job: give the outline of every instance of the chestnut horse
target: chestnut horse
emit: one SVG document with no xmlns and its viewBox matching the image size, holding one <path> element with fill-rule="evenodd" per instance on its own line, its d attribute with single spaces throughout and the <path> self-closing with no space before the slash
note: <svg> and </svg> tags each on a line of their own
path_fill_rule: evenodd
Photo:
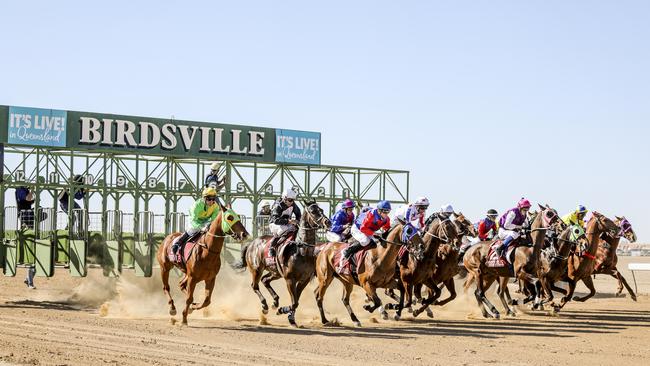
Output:
<svg viewBox="0 0 650 366">
<path fill-rule="evenodd" d="M 276 261 L 275 265 L 267 265 L 265 257 L 267 242 L 273 238 L 269 235 L 260 237 L 243 247 L 241 253 L 241 261 L 233 266 L 236 269 L 242 269 L 247 267 L 251 274 L 252 280 L 251 286 L 260 299 L 263 314 L 268 314 L 268 305 L 259 288 L 260 279 L 273 298 L 273 308 L 278 308 L 279 304 L 279 297 L 270 284 L 274 280 L 284 277 L 291 299 L 291 306 L 282 307 L 278 309 L 277 314 L 288 314 L 288 320 L 292 326 L 296 326 L 295 319 L 295 314 L 300 296 L 306 286 L 315 275 L 315 258 L 316 230 L 327 228 L 332 224 L 315 201 L 303 202 L 305 209 L 300 221 L 298 233 L 295 241 L 285 246 L 280 246 L 277 251 Z"/>
<path fill-rule="evenodd" d="M 618 257 L 616 253 L 621 237 L 625 237 L 630 243 L 636 242 L 636 236 L 629 221 L 624 217 L 620 217 L 616 216 L 614 222 L 619 226 L 620 230 L 617 235 L 611 235 L 607 233 L 603 234 L 597 250 L 594 274 L 606 274 L 610 275 L 618 280 L 618 289 L 615 296 L 620 295 L 625 287 L 630 295 L 631 299 L 635 301 L 637 300 L 635 293 L 617 268 Z"/>
<path fill-rule="evenodd" d="M 594 271 L 594 267 L 596 262 L 596 255 L 600 241 L 601 235 L 607 233 L 613 237 L 619 232 L 619 228 L 614 222 L 603 215 L 594 211 L 593 216 L 587 225 L 586 232 L 586 237 L 589 244 L 587 250 L 581 253 L 579 249 L 569 255 L 567 274 L 564 276 L 563 280 L 569 282 L 569 289 L 566 295 L 562 299 L 559 305 L 553 305 L 556 311 L 562 309 L 572 298 L 577 282 L 581 280 L 590 291 L 590 293 L 583 297 L 574 297 L 573 300 L 583 302 L 592 297 L 596 293 L 591 276 Z"/>
<path fill-rule="evenodd" d="M 400 247 L 405 244 L 414 256 L 422 255 L 423 246 L 421 237 L 412 226 L 398 224 L 388 234 L 386 239 L 379 239 L 380 243 L 377 247 L 366 250 L 362 260 L 357 265 L 357 279 L 351 274 L 341 274 L 336 272 L 337 266 L 334 261 L 335 257 L 347 244 L 343 243 L 328 243 L 323 246 L 316 260 L 316 272 L 319 283 L 315 291 L 316 300 L 319 308 L 322 324 L 328 324 L 323 307 L 323 301 L 327 289 L 335 277 L 344 285 L 342 300 L 352 320 L 357 327 L 362 325 L 354 313 L 349 303 L 350 295 L 355 285 L 362 287 L 365 291 L 367 297 L 373 301 L 372 305 L 365 305 L 364 309 L 371 313 L 378 308 L 383 319 L 388 319 L 388 314 L 375 290 L 379 288 L 392 288 L 396 286 L 395 276 L 396 272 L 396 261 Z M 407 243 L 402 242 L 402 235 L 405 227 L 409 227 L 415 233 Z"/>
<path fill-rule="evenodd" d="M 170 294 L 169 275 L 173 267 L 177 266 L 185 275 L 180 282 L 180 287 L 186 294 L 186 306 L 182 313 L 183 317 L 182 324 L 187 326 L 187 316 L 191 311 L 205 308 L 210 304 L 212 292 L 216 281 L 216 277 L 220 270 L 221 262 L 221 253 L 225 238 L 230 235 L 237 240 L 243 240 L 249 235 L 240 220 L 240 216 L 231 209 L 224 206 L 219 202 L 222 210 L 217 217 L 210 225 L 208 231 L 199 237 L 184 267 L 170 260 L 167 254 L 175 239 L 183 233 L 176 232 L 168 235 L 159 247 L 156 256 L 160 266 L 164 292 L 168 299 L 169 309 L 169 315 L 176 316 L 176 310 L 173 299 Z M 205 281 L 205 297 L 203 303 L 199 305 L 193 302 L 193 294 L 196 286 L 200 281 Z"/>
</svg>

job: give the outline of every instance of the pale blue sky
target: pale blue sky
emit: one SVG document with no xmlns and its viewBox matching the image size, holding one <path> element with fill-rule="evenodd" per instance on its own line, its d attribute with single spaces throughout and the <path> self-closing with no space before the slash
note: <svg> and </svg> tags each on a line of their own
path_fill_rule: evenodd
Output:
<svg viewBox="0 0 650 366">
<path fill-rule="evenodd" d="M 325 2 L 283 1 L 175 2 L 174 6 L 156 1 L 112 1 L 102 5 L 84 1 L 21 1 L 1 4 L 0 38 L 4 51 L 0 63 L 0 104 L 144 115 L 321 131 L 324 164 L 393 168 L 411 170 L 412 196 L 427 194 L 436 207 L 448 201 L 475 220 L 488 208 L 508 209 L 523 195 L 536 202 L 548 202 L 562 213 L 581 203 L 610 215 L 627 215 L 643 242 L 650 240 L 650 172 L 648 168 L 650 128 L 650 4 L 646 1 L 419 1 L 329 1 Z"/>
</svg>

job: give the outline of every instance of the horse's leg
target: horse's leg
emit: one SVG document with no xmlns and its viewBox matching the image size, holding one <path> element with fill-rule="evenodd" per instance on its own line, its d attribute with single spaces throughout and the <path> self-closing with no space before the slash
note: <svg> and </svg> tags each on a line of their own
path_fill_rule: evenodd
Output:
<svg viewBox="0 0 650 366">
<path fill-rule="evenodd" d="M 205 286 L 204 297 L 205 295 L 203 302 L 199 305 L 193 304 L 192 307 L 193 310 L 199 310 L 205 308 L 210 305 L 211 301 L 211 296 L 215 285 L 216 279 L 216 275 L 215 278 L 210 279 L 205 281 Z"/>
<path fill-rule="evenodd" d="M 364 309 L 371 313 L 376 309 L 379 309 L 380 314 L 384 320 L 388 320 L 388 315 L 382 304 L 381 300 L 376 292 L 376 288 L 370 283 L 366 282 L 363 286 L 364 290 L 365 290 L 367 295 L 373 299 L 374 305 L 364 305 Z"/>
<path fill-rule="evenodd" d="M 583 297 L 579 297 L 577 296 L 573 297 L 574 302 L 575 301 L 584 302 L 595 295 L 596 293 L 595 286 L 594 288 L 593 280 L 591 276 L 585 276 L 582 280 L 582 281 L 586 286 L 589 289 L 590 293 Z"/>
<path fill-rule="evenodd" d="M 163 290 L 168 299 L 169 311 L 169 316 L 175 316 L 177 313 L 174 303 L 173 299 L 170 294 L 169 277 L 171 269 L 174 266 L 166 263 L 161 267 L 161 274 L 163 286 Z"/>
<path fill-rule="evenodd" d="M 392 299 L 396 301 L 399 301 L 399 297 L 395 294 L 394 289 L 386 289 L 385 291 L 385 295 Z"/>
<path fill-rule="evenodd" d="M 447 298 L 441 301 L 436 301 L 435 305 L 439 306 L 443 306 L 448 303 L 452 301 L 456 298 L 457 294 L 455 288 L 455 284 L 453 278 L 450 278 L 444 282 L 445 287 L 446 287 L 450 294 Z"/>
<path fill-rule="evenodd" d="M 485 294 L 485 290 L 489 288 L 495 280 L 497 276 L 490 276 L 484 280 L 482 277 L 478 278 L 477 282 L 481 283 L 480 294 L 480 299 L 485 306 L 490 309 L 491 314 L 492 313 L 493 318 L 500 319 L 500 314 L 497 310 L 495 306 L 488 300 Z"/>
<path fill-rule="evenodd" d="M 323 300 L 326 292 L 333 279 L 333 274 L 328 271 L 323 276 L 319 275 L 318 277 L 319 283 L 317 287 L 314 291 L 314 293 L 319 310 L 322 324 L 325 324 L 329 323 L 325 315 L 323 304 Z"/>
<path fill-rule="evenodd" d="M 261 292 L 259 286 L 260 279 L 263 272 L 263 270 L 259 268 L 255 269 L 251 269 L 252 280 L 251 285 L 252 289 L 257 295 L 261 303 L 262 309 L 263 314 L 267 314 L 269 308 L 267 302 L 265 298 Z"/>
<path fill-rule="evenodd" d="M 409 285 L 412 292 L 412 285 L 408 284 L 405 284 L 400 281 L 399 283 L 398 281 L 398 290 L 400 291 L 400 295 L 396 309 L 396 313 L 394 317 L 395 320 L 399 320 L 401 317 L 402 311 L 404 307 L 404 300 L 405 294 L 408 294 L 408 289 Z M 409 299 L 412 299 L 412 295 L 409 295 Z M 410 304 L 411 300 L 409 300 Z"/>
<path fill-rule="evenodd" d="M 621 273 L 615 268 L 614 267 L 614 272 L 620 284 L 624 285 L 631 297 L 632 301 L 637 301 L 637 297 L 636 295 Z M 620 288 L 618 294 L 619 294 L 623 291 Z"/>
<path fill-rule="evenodd" d="M 490 316 L 482 300 L 483 294 L 483 282 L 482 273 L 478 271 L 478 274 L 471 273 L 472 275 L 467 278 L 466 283 L 470 280 L 474 280 L 476 284 L 476 289 L 474 293 L 478 306 L 481 311 L 484 318 L 489 318 Z"/>
<path fill-rule="evenodd" d="M 272 296 L 273 300 L 272 308 L 276 309 L 279 305 L 279 296 L 271 286 L 271 282 L 280 278 L 279 274 L 278 274 L 274 272 L 268 272 L 262 277 L 261 281 Z"/>
<path fill-rule="evenodd" d="M 342 301 L 348 312 L 350 317 L 353 322 L 355 326 L 360 327 L 361 325 L 360 321 L 354 313 L 352 308 L 351 308 L 349 300 L 354 286 L 352 283 L 344 282 L 342 281 L 344 288 L 343 292 Z"/>
<path fill-rule="evenodd" d="M 550 284 L 550 286 L 551 290 L 562 294 L 562 295 L 566 295 L 567 293 L 567 291 L 566 290 L 562 288 L 557 286 L 555 281 L 552 281 Z"/>
<path fill-rule="evenodd" d="M 277 313 L 279 315 L 284 314 L 288 314 L 288 319 L 292 327 L 297 327 L 297 324 L 295 322 L 295 315 L 294 311 L 298 304 L 297 289 L 297 284 L 295 280 L 291 278 L 285 278 L 286 285 L 291 299 L 291 305 L 278 308 Z"/>
<path fill-rule="evenodd" d="M 576 285 L 576 281 L 569 279 L 568 278 L 568 282 L 569 288 L 566 295 L 562 298 L 560 303 L 558 307 L 554 310 L 558 311 L 564 307 L 571 299 L 573 295 Z"/>
<path fill-rule="evenodd" d="M 191 307 L 193 303 L 193 295 L 196 285 L 196 283 L 191 276 L 187 275 L 186 278 L 186 290 L 187 288 L 186 297 L 186 305 L 183 311 L 183 317 L 182 324 L 187 326 L 187 317 L 191 310 Z"/>
<path fill-rule="evenodd" d="M 416 300 L 416 303 L 422 303 L 423 301 L 422 295 L 421 293 L 423 285 L 421 284 L 417 284 L 414 287 L 414 289 L 413 293 Z"/>
<path fill-rule="evenodd" d="M 298 305 L 299 307 L 299 300 L 302 293 L 310 281 L 308 280 L 304 280 L 306 281 L 299 281 L 297 284 L 295 293 L 293 306 L 293 310 L 291 314 L 289 314 L 289 320 L 291 324 L 292 320 L 294 325 L 295 323 L 295 317 L 297 310 Z"/>
</svg>

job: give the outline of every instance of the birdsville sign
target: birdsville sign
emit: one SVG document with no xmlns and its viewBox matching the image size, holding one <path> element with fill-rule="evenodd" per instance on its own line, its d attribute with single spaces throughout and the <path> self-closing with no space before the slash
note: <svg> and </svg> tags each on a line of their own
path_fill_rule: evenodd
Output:
<svg viewBox="0 0 650 366">
<path fill-rule="evenodd" d="M 0 123 L 8 125 L 0 134 L 0 142 L 18 145 L 31 145 L 103 150 L 114 152 L 127 152 L 184 157 L 197 157 L 209 159 L 240 160 L 320 165 L 320 133 L 235 125 L 99 113 L 33 108 L 0 106 Z"/>
</svg>

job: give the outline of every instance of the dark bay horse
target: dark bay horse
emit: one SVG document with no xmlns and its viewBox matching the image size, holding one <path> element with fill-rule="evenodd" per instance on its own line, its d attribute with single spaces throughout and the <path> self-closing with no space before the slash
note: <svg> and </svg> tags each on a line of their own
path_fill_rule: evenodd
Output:
<svg viewBox="0 0 650 366">
<path fill-rule="evenodd" d="M 423 235 L 423 255 L 420 257 L 410 254 L 404 256 L 399 263 L 399 279 L 402 285 L 398 287 L 403 289 L 400 294 L 399 303 L 404 303 L 404 297 L 406 298 L 406 302 L 404 306 L 408 309 L 412 309 L 413 303 L 413 291 L 415 286 L 424 285 L 436 287 L 432 280 L 434 271 L 437 266 L 436 260 L 438 251 L 441 244 L 451 243 L 456 240 L 458 234 L 457 229 L 451 219 L 446 219 L 442 220 L 436 217 L 428 226 Z M 397 308 L 396 320 L 401 317 L 401 308 Z"/>
<path fill-rule="evenodd" d="M 273 308 L 279 308 L 279 297 L 269 283 L 280 278 L 284 278 L 291 298 L 291 305 L 283 307 L 278 309 L 278 314 L 288 314 L 288 320 L 292 326 L 296 326 L 295 319 L 295 314 L 300 296 L 306 286 L 315 275 L 316 241 L 316 233 L 318 229 L 330 227 L 331 223 L 322 210 L 315 201 L 304 202 L 305 209 L 298 226 L 298 233 L 296 239 L 287 245 L 283 245 L 278 248 L 275 265 L 267 265 L 266 258 L 266 250 L 267 244 L 273 237 L 268 235 L 257 238 L 243 248 L 241 252 L 241 262 L 234 265 L 236 269 L 248 268 L 252 276 L 251 286 L 260 299 L 263 314 L 268 314 L 268 305 L 259 288 L 260 279 L 273 298 Z"/>
<path fill-rule="evenodd" d="M 557 247 L 551 245 L 542 251 L 541 263 L 539 271 L 539 279 L 546 296 L 545 302 L 552 302 L 553 298 L 553 291 L 557 291 L 566 294 L 564 290 L 555 286 L 555 283 L 561 279 L 567 273 L 568 259 L 571 250 L 575 247 L 579 247 L 586 242 L 584 230 L 580 227 L 572 225 L 566 225 L 562 224 L 565 228 L 557 237 Z"/>
<path fill-rule="evenodd" d="M 481 242 L 471 247 L 464 256 L 464 264 L 469 274 L 465 282 L 465 291 L 469 288 L 472 282 L 476 281 L 475 297 L 484 317 L 493 317 L 498 319 L 500 315 L 496 308 L 485 296 L 485 292 L 495 280 L 499 279 L 499 287 L 498 294 L 508 314 L 514 317 L 515 313 L 510 307 L 506 299 L 507 283 L 512 274 L 509 266 L 499 267 L 489 267 L 487 263 L 492 242 Z M 535 285 L 535 277 L 539 270 L 541 249 L 545 239 L 545 231 L 559 219 L 557 212 L 548 206 L 540 206 L 541 211 L 534 219 L 530 228 L 530 235 L 534 247 L 519 246 L 514 251 L 513 269 L 515 277 L 525 282 L 531 296 L 535 298 L 535 306 L 541 305 L 541 299 L 540 295 L 541 289 L 540 284 Z M 488 313 L 487 306 L 492 314 Z"/>
<path fill-rule="evenodd" d="M 230 235 L 237 240 L 243 240 L 247 237 L 248 233 L 240 220 L 240 216 L 231 209 L 226 207 L 220 203 L 221 211 L 217 217 L 210 225 L 208 231 L 199 237 L 184 267 L 169 259 L 167 253 L 175 238 L 183 233 L 173 233 L 167 236 L 159 247 L 156 256 L 160 266 L 164 292 L 168 299 L 169 308 L 169 315 L 176 316 L 176 310 L 173 299 L 170 294 L 169 275 L 173 267 L 177 266 L 185 275 L 180 282 L 180 287 L 186 294 L 186 306 L 182 313 L 183 317 L 182 324 L 187 325 L 187 316 L 191 311 L 205 308 L 210 304 L 212 292 L 221 266 L 221 253 L 225 238 Z M 203 303 L 199 305 L 193 303 L 193 294 L 196 286 L 200 281 L 205 281 L 205 297 Z"/>
<path fill-rule="evenodd" d="M 625 237 L 630 243 L 636 242 L 636 235 L 629 221 L 624 217 L 620 217 L 616 216 L 614 222 L 619 226 L 620 230 L 617 235 L 612 235 L 608 233 L 604 233 L 601 237 L 596 255 L 596 261 L 594 274 L 606 274 L 618 279 L 618 289 L 615 296 L 620 295 L 625 287 L 630 295 L 631 299 L 637 301 L 636 295 L 625 279 L 617 268 L 618 257 L 616 253 L 621 237 Z"/>
<path fill-rule="evenodd" d="M 396 286 L 395 276 L 396 270 L 396 261 L 400 247 L 406 244 L 414 255 L 420 255 L 423 249 L 422 239 L 415 229 L 411 226 L 415 233 L 408 242 L 402 242 L 402 235 L 405 225 L 398 224 L 388 234 L 386 239 L 382 239 L 377 247 L 366 250 L 362 260 L 357 265 L 357 279 L 351 274 L 341 274 L 336 272 L 335 256 L 348 244 L 342 243 L 328 243 L 323 246 L 316 259 L 316 271 L 319 284 L 315 291 L 316 300 L 320 311 L 322 324 L 330 323 L 326 318 L 323 306 L 323 301 L 327 289 L 335 277 L 344 285 L 342 300 L 352 320 L 357 327 L 362 325 L 354 313 L 349 303 L 350 295 L 355 285 L 362 287 L 365 291 L 367 297 L 373 301 L 372 305 L 365 305 L 364 309 L 371 313 L 378 308 L 383 319 L 388 319 L 388 314 L 382 304 L 381 300 L 375 291 L 379 288 L 392 288 Z"/>
<path fill-rule="evenodd" d="M 465 217 L 462 213 L 457 213 L 453 221 L 457 232 L 457 239 L 451 242 L 441 244 L 436 253 L 436 265 L 431 278 L 432 287 L 428 288 L 428 298 L 422 301 L 423 304 L 421 308 L 414 310 L 414 318 L 426 310 L 429 317 L 434 317 L 428 305 L 443 306 L 456 298 L 456 293 L 454 280 L 454 276 L 458 274 L 460 270 L 458 263 L 460 243 L 464 236 L 475 237 L 479 236 L 472 222 Z M 438 301 L 442 293 L 443 287 L 448 290 L 449 296 L 443 300 Z M 422 286 L 420 285 L 415 287 L 415 296 L 419 298 Z"/>
</svg>

